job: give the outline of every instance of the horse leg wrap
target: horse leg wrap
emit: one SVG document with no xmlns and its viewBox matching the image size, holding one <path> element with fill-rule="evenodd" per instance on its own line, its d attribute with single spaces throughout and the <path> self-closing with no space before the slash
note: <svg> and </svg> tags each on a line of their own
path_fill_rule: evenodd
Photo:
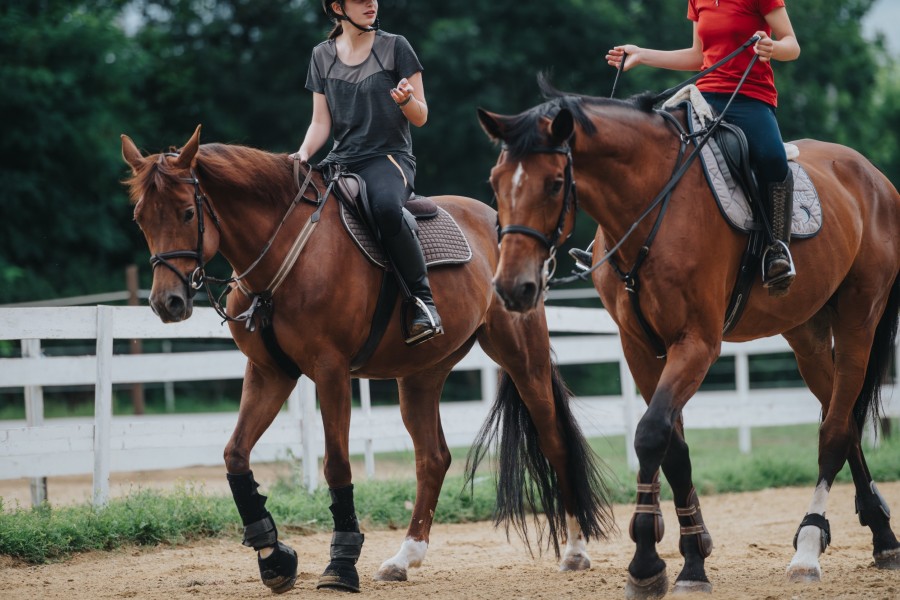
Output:
<svg viewBox="0 0 900 600">
<path fill-rule="evenodd" d="M 317 585 L 317 589 L 326 588 L 342 589 L 359 593 L 359 577 L 355 565 L 361 553 L 364 537 L 363 533 L 334 531 L 332 540 L 330 556 L 331 561 L 319 579 Z"/>
<path fill-rule="evenodd" d="M 808 526 L 813 526 L 818 527 L 821 531 L 821 544 L 820 553 L 825 551 L 831 541 L 830 526 L 828 520 L 822 515 L 814 513 L 807 513 L 798 527 L 793 540 L 793 545 L 796 551 L 799 534 L 803 527 Z"/>
<path fill-rule="evenodd" d="M 232 491 L 233 497 L 244 526 L 244 535 L 243 544 L 258 550 L 275 545 L 277 540 L 277 531 L 273 520 L 270 514 L 265 508 L 267 497 L 260 495 L 257 491 L 259 484 L 254 480 L 252 471 L 244 474 L 227 474 L 227 478 Z"/>
<path fill-rule="evenodd" d="M 711 536 L 705 526 L 700 509 L 698 495 L 693 487 L 688 496 L 687 501 L 688 505 L 684 508 L 676 508 L 676 514 L 680 519 L 685 518 L 690 520 L 690 524 L 680 526 L 680 532 L 679 549 L 682 555 L 685 556 L 685 544 L 688 542 L 689 536 L 696 536 L 697 546 L 700 553 L 703 558 L 707 558 L 711 555 L 713 548 L 713 544 Z"/>
<path fill-rule="evenodd" d="M 870 489 L 877 503 L 868 502 L 864 505 L 861 503 L 858 494 L 855 498 L 855 505 L 861 527 L 870 525 L 872 517 L 890 519 L 891 513 L 886 501 L 877 488 L 875 482 L 871 480 L 870 485 Z"/>
<path fill-rule="evenodd" d="M 654 516 L 654 529 L 655 539 L 658 544 L 663 539 L 665 528 L 662 513 L 660 507 L 659 495 L 660 491 L 659 473 L 657 471 L 654 475 L 652 483 L 647 484 L 637 483 L 637 493 L 638 497 L 636 507 L 629 526 L 629 534 L 633 542 L 637 542 L 635 532 L 635 523 L 636 519 L 639 514 L 650 514 Z M 651 494 L 651 504 L 640 504 L 640 494 Z"/>
<path fill-rule="evenodd" d="M 295 551 L 281 542 L 277 540 L 275 549 L 272 554 L 265 558 L 258 556 L 258 563 L 262 582 L 274 592 L 280 594 L 293 588 L 297 577 L 298 558 Z"/>
</svg>

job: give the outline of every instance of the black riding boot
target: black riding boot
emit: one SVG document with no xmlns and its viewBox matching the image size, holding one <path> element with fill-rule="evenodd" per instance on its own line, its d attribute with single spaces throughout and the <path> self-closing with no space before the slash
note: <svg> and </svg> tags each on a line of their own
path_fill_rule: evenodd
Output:
<svg viewBox="0 0 900 600">
<path fill-rule="evenodd" d="M 435 306 L 428 278 L 424 256 L 416 234 L 405 217 L 397 234 L 383 237 L 382 241 L 394 267 L 407 286 L 412 297 L 413 317 L 410 323 L 406 344 L 411 345 L 418 344 L 443 333 L 441 319 Z"/>
<path fill-rule="evenodd" d="M 763 286 L 769 289 L 770 296 L 783 296 L 787 294 L 796 273 L 788 245 L 790 241 L 792 216 L 794 180 L 790 168 L 784 182 L 769 184 L 767 192 L 770 205 L 770 219 L 774 241 L 765 251 L 763 257 Z"/>
</svg>

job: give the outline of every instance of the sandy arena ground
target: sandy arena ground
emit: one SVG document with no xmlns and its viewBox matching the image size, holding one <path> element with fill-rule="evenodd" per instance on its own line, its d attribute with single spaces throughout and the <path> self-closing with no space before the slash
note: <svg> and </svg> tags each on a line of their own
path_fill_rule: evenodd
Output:
<svg viewBox="0 0 900 600">
<path fill-rule="evenodd" d="M 834 488 L 829 502 L 833 544 L 821 559 L 825 577 L 819 585 L 788 584 L 783 574 L 792 555 L 791 538 L 812 494 L 811 488 L 782 489 L 700 498 L 705 518 L 716 548 L 706 564 L 715 591 L 708 599 L 825 599 L 856 598 L 892 600 L 900 599 L 900 571 L 881 571 L 874 568 L 869 530 L 859 526 L 853 510 L 853 488 L 845 484 Z M 629 506 L 614 507 L 621 532 L 610 541 L 590 543 L 592 569 L 579 573 L 558 573 L 552 555 L 531 559 L 519 540 L 508 541 L 487 523 L 435 526 L 424 566 L 410 571 L 408 583 L 377 583 L 371 579 L 381 562 L 396 552 L 403 537 L 403 531 L 368 531 L 359 565 L 364 597 L 383 599 L 489 599 L 624 598 L 625 570 L 634 548 L 626 533 L 631 511 Z M 0 596 L 3 600 L 140 598 L 163 599 L 201 598 L 230 599 L 274 598 L 259 581 L 254 554 L 235 539 L 215 539 L 180 547 L 138 548 L 83 554 L 56 565 L 28 566 L 0 556 Z M 315 592 L 315 581 L 327 561 L 329 534 L 303 536 L 288 534 L 282 538 L 299 552 L 300 571 L 296 587 L 284 597 L 322 598 L 335 592 Z M 667 563 L 672 583 L 683 561 L 677 550 L 677 523 L 671 503 L 662 505 L 668 530 L 659 548 Z M 59 478 L 50 482 L 50 498 L 80 500 L 89 496 L 89 478 Z M 142 486 L 164 485 L 165 474 L 120 474 L 113 483 L 113 493 L 127 492 L 129 479 Z M 225 492 L 221 468 L 180 473 L 196 481 L 210 475 L 207 491 Z M 879 486 L 891 506 L 900 511 L 900 481 Z M 19 494 L 21 503 L 27 503 L 27 492 L 14 492 L 15 482 L 6 482 L 0 492 L 7 501 Z"/>
</svg>

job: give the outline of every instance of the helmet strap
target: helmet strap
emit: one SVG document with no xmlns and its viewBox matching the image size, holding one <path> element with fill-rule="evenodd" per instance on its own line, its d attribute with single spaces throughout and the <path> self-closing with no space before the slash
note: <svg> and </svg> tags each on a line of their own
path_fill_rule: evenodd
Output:
<svg viewBox="0 0 900 600">
<path fill-rule="evenodd" d="M 344 20 L 348 22 L 352 25 L 357 29 L 364 33 L 380 30 L 380 21 L 377 17 L 373 25 L 373 26 L 364 27 L 359 25 L 350 19 L 346 14 L 346 9 L 343 0 L 337 0 L 344 14 L 336 15 L 339 20 Z"/>
</svg>

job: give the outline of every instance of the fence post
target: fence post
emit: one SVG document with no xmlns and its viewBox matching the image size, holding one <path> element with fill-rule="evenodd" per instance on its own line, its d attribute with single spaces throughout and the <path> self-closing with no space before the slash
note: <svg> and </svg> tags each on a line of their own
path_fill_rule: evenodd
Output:
<svg viewBox="0 0 900 600">
<path fill-rule="evenodd" d="M 739 405 L 745 405 L 750 402 L 749 395 L 749 358 L 746 352 L 742 351 L 738 351 L 735 355 L 735 366 L 736 388 Z M 744 454 L 749 454 L 752 449 L 751 430 L 749 424 L 741 423 L 738 428 L 739 444 L 739 451 Z"/>
<path fill-rule="evenodd" d="M 635 433 L 637 422 L 636 407 L 637 398 L 636 389 L 636 385 L 626 362 L 624 358 L 620 358 L 618 362 L 619 366 L 623 405 L 625 429 L 626 456 L 628 468 L 632 472 L 637 472 L 639 467 L 639 463 L 634 446 Z"/>
<path fill-rule="evenodd" d="M 302 449 L 303 483 L 311 494 L 318 486 L 318 459 L 315 436 L 317 415 L 316 406 L 316 390 L 314 382 L 306 376 L 302 376 L 299 383 L 300 391 L 302 419 Z"/>
<path fill-rule="evenodd" d="M 126 286 L 128 294 L 127 306 L 139 306 L 139 301 L 138 294 L 139 290 L 138 271 L 137 265 L 131 265 L 126 268 Z M 131 393 L 133 409 L 135 415 L 143 415 L 145 412 L 145 400 L 143 383 L 133 383 L 131 386 Z M 131 354 L 142 354 L 142 339 L 131 339 L 129 346 Z"/>
<path fill-rule="evenodd" d="M 112 403 L 112 375 L 113 339 L 113 306 L 97 306 L 96 368 L 97 372 L 95 387 L 94 444 L 93 505 L 99 507 L 105 506 L 109 500 L 110 450 L 110 439 L 113 408 Z"/>
<path fill-rule="evenodd" d="M 360 394 L 361 406 L 366 424 L 366 429 L 364 433 L 364 446 L 365 466 L 366 474 L 368 479 L 373 479 L 375 475 L 375 466 L 373 444 L 373 435 L 371 423 L 372 414 L 371 405 L 371 400 L 370 383 L 368 379 L 358 379 Z"/>
<path fill-rule="evenodd" d="M 498 366 L 490 360 L 487 365 L 483 366 L 480 373 L 481 391 L 482 401 L 485 405 L 490 406 L 497 394 L 498 380 Z"/>
<path fill-rule="evenodd" d="M 32 427 L 39 427 L 44 425 L 44 405 L 43 388 L 39 386 L 26 386 L 24 390 L 25 398 L 25 407 L 27 426 Z M 47 477 L 37 477 L 30 480 L 30 489 L 33 506 L 40 506 L 47 498 Z M 40 339 L 25 339 L 21 341 L 22 357 L 38 359 L 42 358 L 41 347 Z"/>
</svg>

